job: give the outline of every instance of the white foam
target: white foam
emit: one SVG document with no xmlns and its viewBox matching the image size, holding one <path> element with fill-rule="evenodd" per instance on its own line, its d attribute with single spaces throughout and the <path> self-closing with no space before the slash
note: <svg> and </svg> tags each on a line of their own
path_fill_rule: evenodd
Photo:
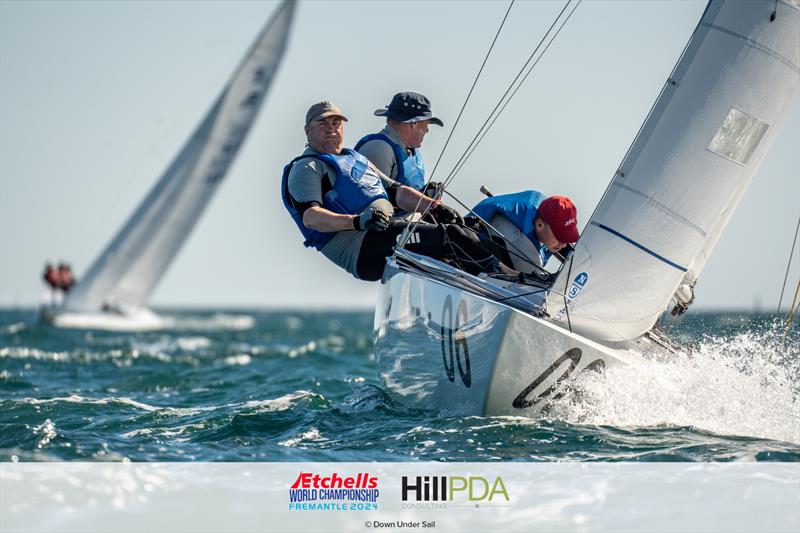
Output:
<svg viewBox="0 0 800 533">
<path fill-rule="evenodd" d="M 234 314 L 218 313 L 209 317 L 171 316 L 168 318 L 171 320 L 170 329 L 195 330 L 209 331 L 210 330 L 233 330 L 238 331 L 250 329 L 255 325 L 255 317 L 251 315 L 241 314 Z"/>
<path fill-rule="evenodd" d="M 33 429 L 34 434 L 41 436 L 37 444 L 37 448 L 42 449 L 53 439 L 59 435 L 54 424 L 50 419 L 46 419 L 43 423 Z"/>
<path fill-rule="evenodd" d="M 11 324 L 0 328 L 0 332 L 5 333 L 11 334 L 15 334 L 26 329 L 27 329 L 27 324 L 23 322 L 19 322 Z"/>
<path fill-rule="evenodd" d="M 15 347 L 4 347 L 0 348 L 0 358 L 28 359 L 58 361 L 67 361 L 71 358 L 69 352 L 53 352 L 41 350 L 35 348 L 21 347 Z"/>
<path fill-rule="evenodd" d="M 186 442 L 190 440 L 192 431 L 202 430 L 206 428 L 205 423 L 192 423 L 173 427 L 151 428 L 143 428 L 124 433 L 120 436 L 127 438 L 132 438 L 140 436 L 146 436 L 155 435 L 168 438 L 173 441 L 178 442 Z"/>
<path fill-rule="evenodd" d="M 131 406 L 141 410 L 173 416 L 190 416 L 215 408 L 181 408 L 154 406 L 147 404 L 125 397 L 111 397 L 95 399 L 88 398 L 75 394 L 65 397 L 59 397 L 46 399 L 26 398 L 20 401 L 33 405 L 53 403 L 61 403 L 61 402 L 99 405 L 120 404 Z"/>
<path fill-rule="evenodd" d="M 229 356 L 224 359 L 224 364 L 231 366 L 244 366 L 249 365 L 252 361 L 252 357 L 247 354 L 240 354 L 233 356 Z"/>
<path fill-rule="evenodd" d="M 305 442 L 316 442 L 329 440 L 324 438 L 317 428 L 312 427 L 308 430 L 296 436 L 278 443 L 279 445 L 289 447 L 295 447 Z"/>
<path fill-rule="evenodd" d="M 572 423 L 621 426 L 688 426 L 719 434 L 763 438 L 800 444 L 800 364 L 798 343 L 783 345 L 778 334 L 773 331 L 762 334 L 746 333 L 729 339 L 711 338 L 704 341 L 690 354 L 679 354 L 670 360 L 648 361 L 641 365 L 609 368 L 603 373 L 587 373 L 577 377 L 574 384 L 561 399 L 551 405 L 550 416 Z"/>
<path fill-rule="evenodd" d="M 252 400 L 242 403 L 234 404 L 230 404 L 229 407 L 242 407 L 250 409 L 255 409 L 255 412 L 282 411 L 292 408 L 296 404 L 301 401 L 307 401 L 314 397 L 321 397 L 309 391 L 299 390 L 274 399 L 256 400 Z"/>
</svg>

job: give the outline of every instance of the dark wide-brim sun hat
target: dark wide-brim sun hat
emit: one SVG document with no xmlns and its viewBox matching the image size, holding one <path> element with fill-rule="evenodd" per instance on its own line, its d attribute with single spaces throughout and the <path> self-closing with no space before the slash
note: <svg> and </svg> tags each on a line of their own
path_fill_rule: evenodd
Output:
<svg viewBox="0 0 800 533">
<path fill-rule="evenodd" d="M 427 120 L 439 126 L 443 126 L 443 122 L 438 118 L 433 116 L 429 99 L 422 94 L 411 92 L 402 92 L 395 95 L 389 105 L 384 108 L 375 110 L 374 116 L 383 116 L 404 123 L 413 123 Z"/>
</svg>

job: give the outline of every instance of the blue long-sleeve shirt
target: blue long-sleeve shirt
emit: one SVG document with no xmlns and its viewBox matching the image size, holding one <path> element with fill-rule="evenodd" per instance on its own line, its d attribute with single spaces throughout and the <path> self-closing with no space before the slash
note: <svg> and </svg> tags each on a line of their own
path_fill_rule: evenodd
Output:
<svg viewBox="0 0 800 533">
<path fill-rule="evenodd" d="M 489 223 L 495 214 L 502 214 L 524 233 L 537 249 L 542 260 L 542 265 L 545 265 L 552 254 L 537 238 L 534 225 L 540 204 L 547 196 L 535 190 L 529 190 L 511 194 L 499 195 L 487 198 L 478 203 L 472 210 Z"/>
</svg>

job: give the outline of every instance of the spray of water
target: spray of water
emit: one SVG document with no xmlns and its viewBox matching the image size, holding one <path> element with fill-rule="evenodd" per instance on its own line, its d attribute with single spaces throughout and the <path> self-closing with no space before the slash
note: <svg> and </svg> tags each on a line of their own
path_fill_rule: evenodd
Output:
<svg viewBox="0 0 800 533">
<path fill-rule="evenodd" d="M 550 409 L 548 415 L 572 423 L 602 425 L 648 427 L 664 426 L 691 427 L 723 435 L 763 438 L 800 444 L 800 341 L 782 339 L 783 329 L 777 324 L 768 331 L 741 333 L 728 338 L 706 337 L 689 352 L 677 354 L 669 359 L 650 360 L 641 365 L 607 369 L 604 373 L 584 373 Z"/>
</svg>

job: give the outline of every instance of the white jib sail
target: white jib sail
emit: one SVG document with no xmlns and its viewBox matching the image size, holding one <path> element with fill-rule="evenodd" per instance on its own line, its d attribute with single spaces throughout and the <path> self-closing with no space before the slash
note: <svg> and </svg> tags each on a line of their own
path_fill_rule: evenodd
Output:
<svg viewBox="0 0 800 533">
<path fill-rule="evenodd" d="M 219 186 L 251 127 L 275 75 L 285 50 L 295 6 L 293 0 L 288 0 L 281 4 L 259 35 L 206 116 L 182 149 L 130 218 L 68 296 L 63 309 L 74 312 L 97 312 L 107 306 L 114 308 L 143 306 L 178 252 Z"/>
<path fill-rule="evenodd" d="M 566 263 L 553 287 L 564 295 L 551 292 L 547 299 L 551 316 L 594 340 L 613 341 L 635 338 L 649 330 L 667 307 L 679 284 L 696 280 L 796 98 L 800 79 L 800 1 L 714 1 L 709 4 L 677 65 L 580 238 L 571 261 Z"/>
</svg>

